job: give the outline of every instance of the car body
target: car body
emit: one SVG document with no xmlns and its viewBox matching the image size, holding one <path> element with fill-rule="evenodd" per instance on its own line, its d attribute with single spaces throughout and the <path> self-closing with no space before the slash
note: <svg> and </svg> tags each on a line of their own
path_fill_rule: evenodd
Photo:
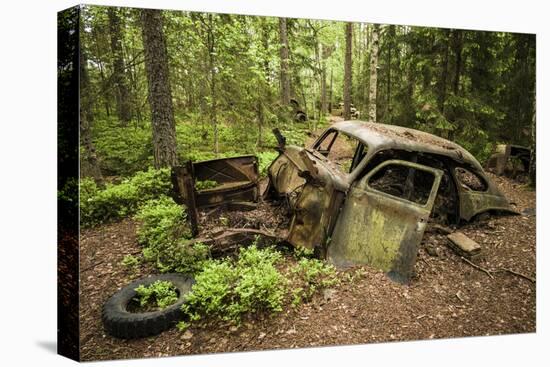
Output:
<svg viewBox="0 0 550 367">
<path fill-rule="evenodd" d="M 308 148 L 281 144 L 279 156 L 268 169 L 269 183 L 264 197 L 288 200 L 292 215 L 287 241 L 294 246 L 310 249 L 341 267 L 362 264 L 368 264 L 385 271 L 396 281 L 407 282 L 411 277 L 419 244 L 429 221 L 459 224 L 487 211 L 513 212 L 507 199 L 486 174 L 477 160 L 465 149 L 454 143 L 425 132 L 398 126 L 354 120 L 334 123 Z"/>
<path fill-rule="evenodd" d="M 495 151 L 487 161 L 485 167 L 489 171 L 493 172 L 499 176 L 504 175 L 515 177 L 519 175 L 525 175 L 528 173 L 531 159 L 531 149 L 528 147 L 518 145 L 506 144 L 500 144 L 495 147 Z"/>
<path fill-rule="evenodd" d="M 359 119 L 360 117 L 360 111 L 352 104 L 350 104 L 350 117 L 354 119 Z M 332 113 L 335 115 L 340 116 L 344 116 L 344 103 L 340 102 L 337 107 L 338 108 L 333 109 Z"/>
</svg>

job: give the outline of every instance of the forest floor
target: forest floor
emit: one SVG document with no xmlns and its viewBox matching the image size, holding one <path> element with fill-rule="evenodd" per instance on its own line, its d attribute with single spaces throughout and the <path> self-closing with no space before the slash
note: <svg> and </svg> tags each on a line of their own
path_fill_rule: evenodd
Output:
<svg viewBox="0 0 550 367">
<path fill-rule="evenodd" d="M 315 295 L 311 301 L 294 308 L 289 306 L 282 312 L 268 316 L 246 319 L 239 328 L 215 321 L 194 324 L 187 332 L 183 333 L 174 328 L 153 337 L 128 341 L 114 338 L 105 333 L 101 320 L 101 308 L 107 298 L 134 279 L 154 273 L 155 269 L 150 264 L 142 264 L 132 272 L 120 264 L 126 254 L 140 254 L 141 249 L 136 239 L 136 222 L 130 219 L 81 231 L 81 266 L 80 311 L 81 355 L 83 360 L 97 360 L 276 349 L 300 348 L 328 345 L 345 345 L 381 342 L 536 332 L 536 285 L 529 280 L 506 271 L 493 272 L 489 275 L 464 261 L 447 247 L 445 235 L 427 232 L 420 247 L 415 268 L 416 275 L 408 287 L 394 283 L 381 272 L 366 266 L 341 272 L 341 283 L 328 291 Z M 507 269 L 535 278 L 536 270 L 535 192 L 508 178 L 492 176 L 494 181 L 522 214 L 515 216 L 493 216 L 464 226 L 460 229 L 482 246 L 484 256 L 474 263 L 488 270 Z M 297 261 L 289 254 L 284 261 Z"/>
</svg>

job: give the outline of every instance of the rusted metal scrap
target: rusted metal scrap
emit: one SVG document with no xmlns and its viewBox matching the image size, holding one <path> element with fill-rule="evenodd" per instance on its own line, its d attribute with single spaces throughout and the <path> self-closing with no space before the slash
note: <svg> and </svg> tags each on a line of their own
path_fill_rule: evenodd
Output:
<svg viewBox="0 0 550 367">
<path fill-rule="evenodd" d="M 230 209 L 241 209 L 245 207 L 250 207 L 259 200 L 259 177 L 257 157 L 250 155 L 236 157 L 217 159 L 199 162 L 187 162 L 181 166 L 173 167 L 171 176 L 174 190 L 174 198 L 177 203 L 186 205 L 189 220 L 193 236 L 197 236 L 199 232 L 198 223 L 198 209 L 213 207 L 224 205 Z M 196 189 L 196 181 L 208 181 L 216 183 L 216 187 L 200 190 Z"/>
<path fill-rule="evenodd" d="M 243 156 L 188 163 L 183 166 L 177 166 L 172 169 L 172 181 L 174 186 L 177 202 L 184 204 L 190 197 L 182 185 L 186 178 L 190 179 L 194 186 L 197 181 L 212 181 L 216 183 L 216 187 L 199 190 L 193 189 L 197 207 L 202 208 L 212 207 L 235 202 L 257 202 L 259 197 L 259 183 L 258 162 L 256 157 L 251 155 Z M 187 166 L 191 163 L 191 167 Z"/>
</svg>

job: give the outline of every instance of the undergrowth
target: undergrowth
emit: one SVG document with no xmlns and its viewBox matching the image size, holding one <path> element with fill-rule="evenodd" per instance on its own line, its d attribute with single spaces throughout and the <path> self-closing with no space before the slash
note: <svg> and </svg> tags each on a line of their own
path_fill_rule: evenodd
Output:
<svg viewBox="0 0 550 367">
<path fill-rule="evenodd" d="M 94 181 L 88 178 L 83 178 L 80 182 L 80 222 L 83 227 L 88 227 L 117 220 L 133 214 L 137 211 L 139 207 L 147 201 L 170 193 L 171 186 L 169 169 L 164 169 L 158 170 L 150 168 L 149 170 L 143 172 L 139 172 L 132 177 L 124 180 L 118 184 L 106 184 L 105 188 L 101 189 L 96 185 Z"/>
<path fill-rule="evenodd" d="M 191 235 L 185 219 L 186 215 L 184 207 L 176 203 L 169 197 L 163 196 L 159 199 L 151 200 L 143 205 L 134 218 L 140 222 L 137 233 L 139 242 L 144 246 L 143 253 L 145 260 L 154 262 L 158 269 L 162 272 L 194 273 L 199 270 L 209 254 L 209 250 L 207 246 L 201 243 L 194 243 L 190 241 Z"/>
<path fill-rule="evenodd" d="M 281 260 L 281 253 L 269 248 L 259 249 L 255 245 L 241 249 L 237 260 L 211 260 L 206 262 L 201 272 L 196 275 L 192 290 L 186 297 L 186 302 L 181 309 L 194 321 L 209 317 L 239 323 L 243 314 L 262 311 L 277 312 L 282 311 L 283 302 L 286 286 L 286 281 L 284 277 L 277 269 L 275 265 Z"/>
<path fill-rule="evenodd" d="M 141 285 L 135 289 L 137 294 L 136 299 L 139 301 L 140 307 L 144 308 L 153 304 L 161 310 L 171 305 L 177 301 L 178 297 L 175 286 L 169 281 L 164 281 L 158 280 L 147 286 Z"/>
<path fill-rule="evenodd" d="M 194 277 L 196 281 L 187 297 L 182 309 L 191 321 L 178 324 L 179 329 L 183 331 L 197 321 L 207 319 L 215 319 L 239 324 L 243 316 L 258 313 L 273 313 L 280 312 L 289 303 L 296 306 L 303 302 L 309 302 L 315 293 L 323 289 L 337 284 L 338 280 L 335 268 L 320 260 L 305 257 L 301 257 L 297 263 L 287 268 L 280 252 L 271 247 L 259 249 L 255 244 L 247 248 L 241 248 L 238 256 L 235 260 L 229 258 L 205 261 L 203 269 Z M 302 256 L 310 256 L 310 252 L 304 251 Z"/>
</svg>

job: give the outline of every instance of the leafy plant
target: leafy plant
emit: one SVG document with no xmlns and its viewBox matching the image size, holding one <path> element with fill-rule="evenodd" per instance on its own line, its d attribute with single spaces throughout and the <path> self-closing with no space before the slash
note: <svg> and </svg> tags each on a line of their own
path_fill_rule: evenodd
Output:
<svg viewBox="0 0 550 367">
<path fill-rule="evenodd" d="M 292 290 L 292 303 L 295 307 L 302 302 L 309 301 L 316 291 L 336 285 L 339 281 L 334 266 L 328 264 L 318 259 L 303 258 L 291 269 L 291 273 L 297 277 L 297 281 L 303 285 Z"/>
<path fill-rule="evenodd" d="M 190 236 L 185 224 L 186 214 L 183 206 L 177 204 L 170 197 L 162 196 L 161 198 L 149 201 L 142 205 L 135 217 L 140 223 L 137 233 L 139 242 L 151 248 L 157 248 L 162 245 L 173 240 L 175 238 L 186 238 Z"/>
<path fill-rule="evenodd" d="M 111 175 L 116 174 L 125 176 L 134 174 L 135 172 L 152 165 L 153 161 L 153 148 L 151 138 L 151 128 L 150 123 L 146 123 L 138 128 L 121 127 L 118 119 L 108 118 L 99 118 L 94 120 L 94 141 L 98 156 L 101 157 L 101 167 L 103 172 Z"/>
<path fill-rule="evenodd" d="M 265 177 L 266 177 L 268 172 L 267 171 L 272 162 L 279 156 L 279 153 L 278 153 L 274 151 L 266 151 L 264 152 L 259 152 L 256 154 L 259 160 L 259 170 L 260 176 Z"/>
<path fill-rule="evenodd" d="M 190 323 L 189 323 L 185 321 L 181 321 L 177 323 L 176 326 L 177 327 L 179 331 L 183 332 L 187 330 L 190 326 Z"/>
<path fill-rule="evenodd" d="M 138 210 L 139 206 L 147 201 L 170 193 L 171 186 L 169 173 L 168 169 L 157 170 L 150 168 L 148 171 L 140 172 L 116 185 L 111 184 L 107 184 L 106 188 L 102 190 L 98 188 L 92 180 L 84 179 L 80 182 L 81 225 L 86 227 L 108 222 L 134 214 Z"/>
<path fill-rule="evenodd" d="M 140 223 L 137 233 L 139 242 L 144 245 L 143 254 L 146 261 L 153 261 L 161 272 L 194 273 L 200 269 L 202 262 L 209 256 L 209 247 L 201 243 L 194 243 L 188 240 L 191 236 L 185 220 L 186 215 L 184 208 L 176 203 L 170 198 L 164 196 L 159 199 L 150 201 L 143 205 L 135 217 Z"/>
<path fill-rule="evenodd" d="M 137 295 L 136 297 L 140 304 L 140 307 L 146 307 L 150 302 L 154 302 L 159 309 L 163 309 L 171 305 L 177 301 L 178 295 L 175 286 L 169 281 L 164 281 L 158 280 L 147 286 L 141 285 L 135 289 Z"/>
<path fill-rule="evenodd" d="M 294 247 L 294 254 L 298 259 L 305 258 L 309 258 L 313 256 L 314 252 L 314 250 L 313 249 L 309 249 L 301 246 L 296 246 L 298 247 Z"/>
<path fill-rule="evenodd" d="M 121 262 L 121 265 L 127 268 L 132 269 L 136 269 L 140 262 L 140 259 L 133 255 L 132 254 L 128 254 L 127 256 L 126 254 Z"/>
<path fill-rule="evenodd" d="M 198 180 L 195 183 L 195 189 L 199 191 L 202 190 L 210 189 L 214 188 L 218 186 L 218 182 L 211 180 L 206 180 L 202 181 Z"/>
<path fill-rule="evenodd" d="M 281 260 L 281 254 L 272 249 L 259 249 L 254 245 L 247 248 L 241 248 L 237 261 L 225 260 L 211 260 L 206 263 L 202 271 L 196 275 L 196 282 L 193 286 L 192 291 L 186 295 L 186 302 L 181 308 L 193 320 L 198 320 L 207 317 L 213 317 L 228 321 L 239 322 L 243 314 L 265 311 L 272 312 L 282 311 L 283 301 L 286 289 L 286 282 L 283 276 L 275 266 Z"/>
</svg>

